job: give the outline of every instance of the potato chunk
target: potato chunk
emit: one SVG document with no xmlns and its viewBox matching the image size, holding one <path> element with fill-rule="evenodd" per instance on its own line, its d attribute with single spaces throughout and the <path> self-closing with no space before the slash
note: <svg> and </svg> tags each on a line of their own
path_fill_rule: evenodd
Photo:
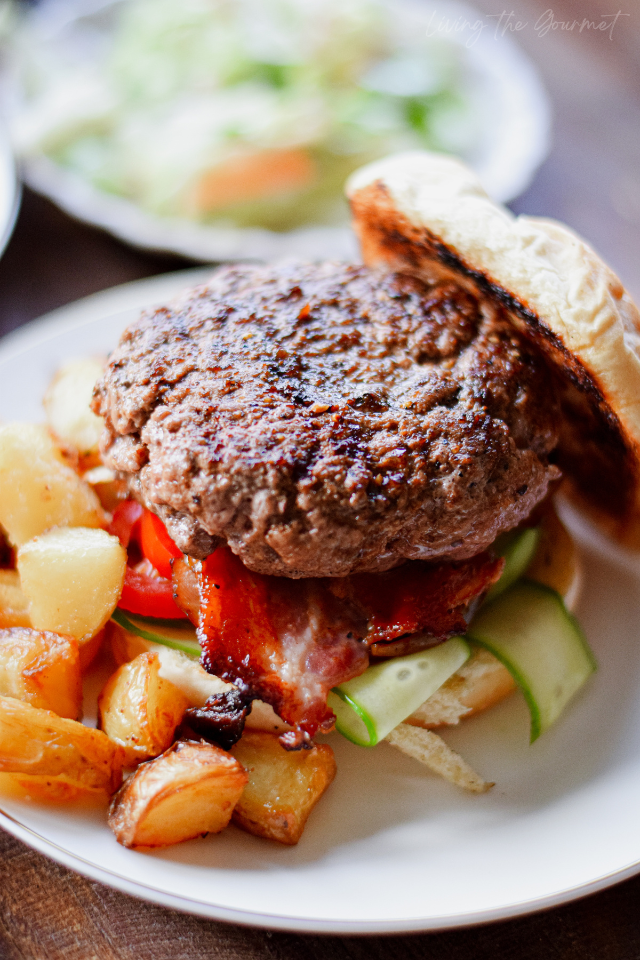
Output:
<svg viewBox="0 0 640 960">
<path fill-rule="evenodd" d="M 233 813 L 234 822 L 250 833 L 290 845 L 297 844 L 302 834 L 309 814 L 335 776 L 336 765 L 332 748 L 327 745 L 315 745 L 311 750 L 287 751 L 280 744 L 276 735 L 259 731 L 248 731 L 232 749 L 232 754 L 241 762 L 249 777 L 249 782 Z"/>
<path fill-rule="evenodd" d="M 172 744 L 175 731 L 189 704 L 184 694 L 169 681 L 159 676 L 160 660 L 156 653 L 142 653 L 132 661 L 123 665 L 111 676 L 100 695 L 98 703 L 99 713 L 99 727 L 113 740 L 123 746 L 127 766 L 159 755 Z"/>
<path fill-rule="evenodd" d="M 74 638 L 26 628 L 0 629 L 0 695 L 14 698 L 30 704 L 34 707 L 52 711 L 62 717 L 77 720 L 81 718 L 82 708 L 82 690 L 78 641 Z"/>
<path fill-rule="evenodd" d="M 31 623 L 29 615 L 29 601 L 22 591 L 18 570 L 0 570 L 0 628 L 23 627 L 29 627 Z"/>
<path fill-rule="evenodd" d="M 247 783 L 247 776 L 240 763 L 220 748 L 204 742 L 179 741 L 159 757 L 139 766 L 134 776 L 127 780 L 113 800 L 110 810 L 109 824 L 119 842 L 127 847 L 159 847 L 176 843 L 209 833 L 218 833 L 228 824 L 234 807 Z"/>
<path fill-rule="evenodd" d="M 113 793 L 122 782 L 123 750 L 101 731 L 87 727 L 73 720 L 62 718 L 50 711 L 37 708 L 15 699 L 0 696 L 0 772 L 51 778 L 81 790 Z"/>
<path fill-rule="evenodd" d="M 100 527 L 105 517 L 96 494 L 65 461 L 44 426 L 22 423 L 13 423 L 0 427 L 0 522 L 13 546 L 19 546 L 54 526 L 67 526 Z"/>
<path fill-rule="evenodd" d="M 54 529 L 24 544 L 18 551 L 17 563 L 23 589 L 30 602 L 30 615 L 33 627 L 76 636 L 79 640 L 95 636 L 107 622 L 116 606 L 122 590 L 126 563 L 126 553 L 118 539 L 101 530 L 77 527 Z"/>
<path fill-rule="evenodd" d="M 109 512 L 114 512 L 120 502 L 127 498 L 127 484 L 125 480 L 119 477 L 111 470 L 105 466 L 96 466 L 83 473 L 83 480 L 90 485 L 97 495 L 104 509 Z"/>
<path fill-rule="evenodd" d="M 48 424 L 61 445 L 75 450 L 86 464 L 96 465 L 99 461 L 98 445 L 103 426 L 102 418 L 93 413 L 90 407 L 94 385 L 103 373 L 103 365 L 101 361 L 91 358 L 70 360 L 58 370 L 45 395 L 43 402 Z"/>
</svg>

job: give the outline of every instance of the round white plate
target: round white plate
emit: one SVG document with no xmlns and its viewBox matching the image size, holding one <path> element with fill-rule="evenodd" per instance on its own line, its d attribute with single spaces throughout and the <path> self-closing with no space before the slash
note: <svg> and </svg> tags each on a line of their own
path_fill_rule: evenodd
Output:
<svg viewBox="0 0 640 960">
<path fill-rule="evenodd" d="M 579 615 L 601 668 L 556 727 L 534 745 L 528 746 L 528 715 L 518 693 L 498 707 L 443 735 L 484 776 L 497 782 L 493 790 L 480 797 L 468 795 L 439 780 L 385 744 L 372 750 L 360 749 L 332 735 L 338 766 L 337 778 L 313 814 L 299 846 L 290 849 L 248 835 L 235 828 L 150 855 L 128 851 L 116 843 L 101 813 L 1 799 L 0 825 L 30 845 L 79 872 L 141 898 L 209 917 L 282 929 L 343 933 L 433 930 L 512 916 L 565 902 L 640 871 L 640 643 L 640 561 L 613 548 L 574 517 L 570 521 L 584 551 L 586 580 Z M 191 271 L 126 285 L 66 307 L 22 329 L 0 343 L 0 419 L 41 419 L 40 396 L 61 360 L 107 350 L 141 307 L 156 304 L 207 275 Z"/>
<path fill-rule="evenodd" d="M 470 76 L 475 108 L 482 119 L 482 133 L 464 159 L 473 166 L 490 195 L 500 202 L 508 202 L 524 190 L 548 152 L 550 141 L 550 107 L 544 87 L 533 64 L 509 36 L 495 29 L 495 22 L 456 0 L 392 0 L 399 13 L 404 7 L 418 13 L 426 34 L 445 36 L 459 48 Z M 172 252 L 207 262 L 237 259 L 269 260 L 287 256 L 311 258 L 346 258 L 355 255 L 354 241 L 348 227 L 309 226 L 283 234 L 260 228 L 244 229 L 203 225 L 183 219 L 160 218 L 125 199 L 101 191 L 69 170 L 61 167 L 41 154 L 24 159 L 22 173 L 27 184 L 79 219 L 98 226 L 139 247 Z M 38 11 L 49 33 L 64 44 L 78 22 L 93 23 L 95 28 L 103 30 L 102 16 L 119 0 L 47 0 Z"/>
<path fill-rule="evenodd" d="M 7 245 L 13 231 L 19 209 L 21 196 L 21 187 L 18 178 L 12 150 L 7 131 L 3 123 L 0 123 L 0 256 Z"/>
</svg>

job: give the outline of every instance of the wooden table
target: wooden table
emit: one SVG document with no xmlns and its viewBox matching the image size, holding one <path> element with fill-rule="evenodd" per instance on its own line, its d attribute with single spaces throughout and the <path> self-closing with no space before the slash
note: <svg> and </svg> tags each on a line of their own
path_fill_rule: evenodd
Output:
<svg viewBox="0 0 640 960">
<path fill-rule="evenodd" d="M 0 834 L 0 956 L 5 960 L 28 958 L 171 960 L 207 958 L 295 960 L 299 958 L 384 960 L 395 957 L 447 960 L 633 960 L 640 957 L 640 877 L 570 905 L 525 918 L 471 929 L 435 934 L 385 938 L 321 937 L 276 933 L 210 922 L 151 906 L 87 880 L 55 864 L 5 834 Z M 561 218 L 585 235 L 615 268 L 634 295 L 640 299 L 640 3 L 626 0 L 611 35 L 589 27 L 568 29 L 573 19 L 599 21 L 602 14 L 616 14 L 618 0 L 609 7 L 600 0 L 557 0 L 551 13 L 556 26 L 544 35 L 539 17 L 548 16 L 549 0 L 524 0 L 504 8 L 493 0 L 475 0 L 493 27 L 513 33 L 509 24 L 527 23 L 514 34 L 540 66 L 553 98 L 555 114 L 554 149 L 529 190 L 513 204 L 515 210 Z M 135 251 L 102 233 L 74 222 L 45 201 L 26 190 L 15 234 L 0 264 L 0 335 L 48 310 L 114 284 L 185 266 L 184 261 Z"/>
</svg>

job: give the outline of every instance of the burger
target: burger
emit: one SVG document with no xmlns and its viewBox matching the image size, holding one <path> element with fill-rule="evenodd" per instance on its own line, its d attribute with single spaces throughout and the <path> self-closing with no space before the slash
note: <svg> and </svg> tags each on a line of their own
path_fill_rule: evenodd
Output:
<svg viewBox="0 0 640 960">
<path fill-rule="evenodd" d="M 189 715 L 193 730 L 228 746 L 236 740 L 255 700 L 269 704 L 285 727 L 280 740 L 288 749 L 300 749 L 337 724 L 357 742 L 374 743 L 403 720 L 428 726 L 454 721 L 494 702 L 520 683 L 531 706 L 533 736 L 552 723 L 595 666 L 580 630 L 561 597 L 575 582 L 575 550 L 548 503 L 559 488 L 617 540 L 633 545 L 640 529 L 640 315 L 618 279 L 577 235 L 556 222 L 514 215 L 492 202 L 473 173 L 454 158 L 421 152 L 392 156 L 355 172 L 346 187 L 364 262 L 236 264 L 219 268 L 209 283 L 147 313 L 126 330 L 94 392 L 94 411 L 104 417 L 103 458 L 126 483 L 130 497 L 152 514 L 170 553 L 174 600 L 196 626 L 206 672 L 230 684 Z"/>
</svg>

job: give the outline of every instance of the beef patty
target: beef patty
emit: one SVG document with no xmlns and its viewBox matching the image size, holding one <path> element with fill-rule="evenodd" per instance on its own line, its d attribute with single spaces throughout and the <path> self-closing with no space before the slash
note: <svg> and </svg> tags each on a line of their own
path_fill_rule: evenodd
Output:
<svg viewBox="0 0 640 960">
<path fill-rule="evenodd" d="M 293 263 L 276 266 L 233 265 L 219 270 L 208 285 L 198 288 L 171 305 L 142 315 L 124 334 L 95 393 L 94 409 L 106 418 L 103 452 L 107 463 L 127 476 L 132 493 L 163 519 L 173 539 L 185 553 L 202 559 L 223 539 L 249 568 L 258 572 L 293 577 L 342 576 L 357 571 L 381 571 L 411 559 L 460 559 L 476 554 L 530 513 L 559 472 L 547 460 L 557 441 L 558 412 L 549 372 L 533 345 L 519 334 L 497 303 L 475 297 L 448 281 L 430 286 L 409 275 L 377 273 L 359 265 Z"/>
</svg>

